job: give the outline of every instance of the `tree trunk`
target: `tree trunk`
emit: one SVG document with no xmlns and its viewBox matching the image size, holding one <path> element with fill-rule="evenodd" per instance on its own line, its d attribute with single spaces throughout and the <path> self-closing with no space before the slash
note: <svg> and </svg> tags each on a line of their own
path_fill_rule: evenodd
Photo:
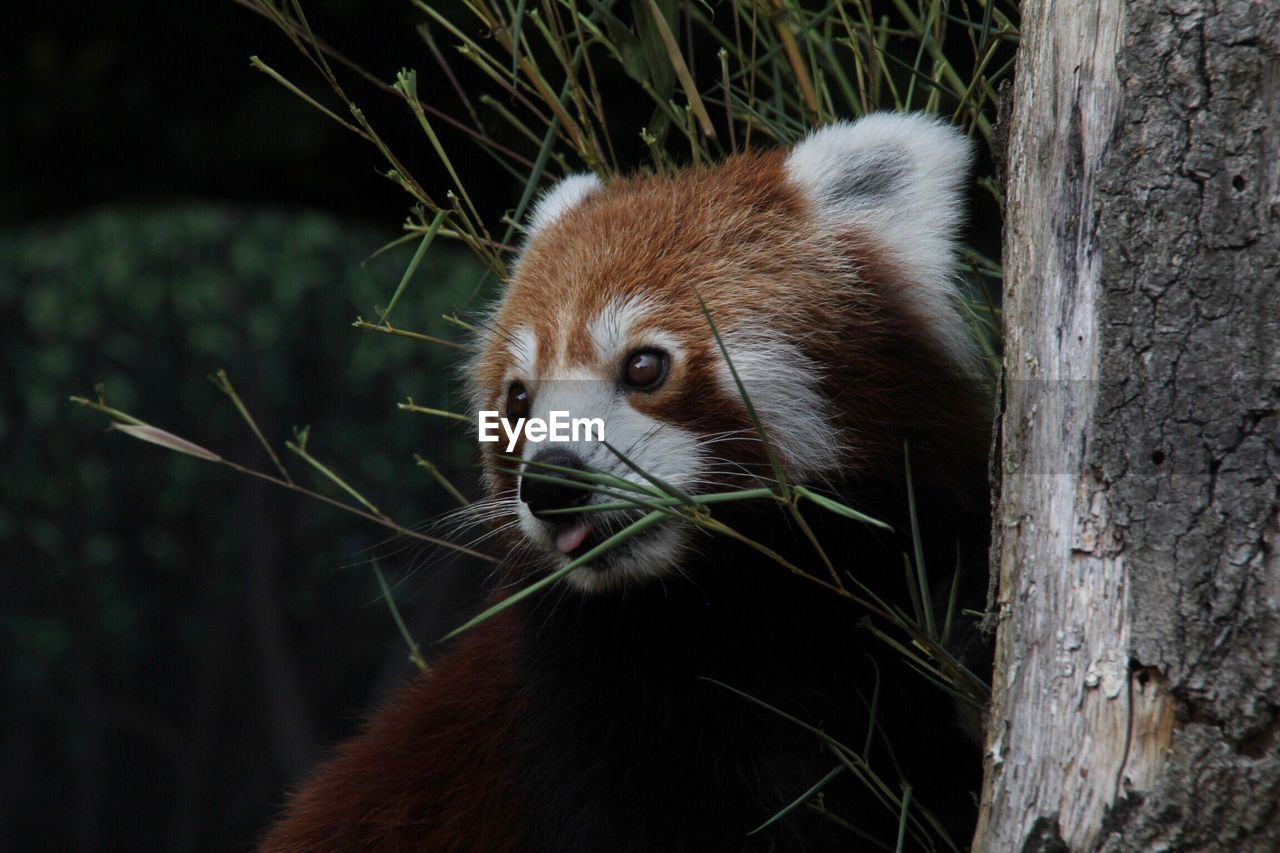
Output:
<svg viewBox="0 0 1280 853">
<path fill-rule="evenodd" d="M 997 649 L 984 790 L 975 850 L 1280 850 L 1280 217 L 1280 9 L 1266 0 L 1169 0 L 1127 4 L 1118 0 L 1026 0 L 1009 136 L 1005 265 L 1007 336 L 995 530 Z"/>
</svg>

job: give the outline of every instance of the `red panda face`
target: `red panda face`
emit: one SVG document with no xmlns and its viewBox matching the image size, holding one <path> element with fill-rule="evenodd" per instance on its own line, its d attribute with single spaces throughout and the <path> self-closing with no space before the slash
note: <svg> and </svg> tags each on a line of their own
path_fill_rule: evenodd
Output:
<svg viewBox="0 0 1280 853">
<path fill-rule="evenodd" d="M 957 186 L 965 168 L 967 146 L 952 131 L 921 117 L 880 115 L 819 131 L 792 150 L 736 157 L 718 167 L 615 181 L 605 188 L 593 177 L 575 176 L 560 183 L 538 205 L 507 291 L 487 323 L 481 353 L 471 369 L 476 410 L 497 411 L 509 419 L 600 419 L 605 441 L 646 473 L 688 494 L 757 485 L 772 478 L 766 454 L 702 307 L 711 317 L 790 480 L 840 480 L 877 448 L 875 408 L 894 408 L 886 398 L 884 352 L 907 325 L 918 348 L 937 355 L 934 363 L 962 367 L 971 347 L 952 301 L 950 232 L 958 216 Z M 483 445 L 490 498 L 508 506 L 528 547 L 555 569 L 639 516 L 634 510 L 564 515 L 548 511 L 610 499 L 539 480 L 529 461 L 593 470 L 644 483 L 644 478 L 586 430 L 567 441 L 536 441 L 526 432 L 510 450 L 526 464 L 503 462 L 507 439 Z M 693 529 L 666 520 L 566 577 L 585 591 L 605 591 L 678 571 Z"/>
</svg>

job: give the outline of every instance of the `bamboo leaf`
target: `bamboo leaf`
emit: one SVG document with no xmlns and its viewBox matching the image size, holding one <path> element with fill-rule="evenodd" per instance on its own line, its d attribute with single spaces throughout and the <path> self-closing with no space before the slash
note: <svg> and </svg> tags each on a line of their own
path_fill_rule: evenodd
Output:
<svg viewBox="0 0 1280 853">
<path fill-rule="evenodd" d="M 113 423 L 112 428 L 140 440 L 158 445 L 177 452 L 214 462 L 222 462 L 222 457 L 212 451 L 157 427 L 144 424 L 133 424 Z"/>
<path fill-rule="evenodd" d="M 710 139 L 715 137 L 715 130 L 687 65 L 665 16 L 655 0 L 645 0 L 654 23 L 654 27 L 669 62 L 679 80 L 692 109 L 697 117 L 703 134 Z"/>
<path fill-rule="evenodd" d="M 389 611 L 398 630 L 409 649 L 409 660 L 421 671 L 425 672 L 427 667 L 418 643 L 413 639 L 400 613 L 393 596 L 377 560 L 375 559 L 372 564 L 382 597 L 387 604 Z"/>
<path fill-rule="evenodd" d="M 377 325 L 388 326 L 387 319 L 404 291 L 442 225 L 448 214 L 447 210 L 442 209 L 437 211 L 426 231 L 387 306 L 382 310 Z"/>
<path fill-rule="evenodd" d="M 853 509 L 841 503 L 814 492 L 803 486 L 794 486 L 793 491 L 810 501 L 829 511 L 847 518 L 867 524 L 888 530 L 893 530 L 892 526 L 880 520 Z"/>
<path fill-rule="evenodd" d="M 939 639 L 932 603 L 932 598 L 924 560 L 922 536 L 919 525 L 910 460 L 909 445 L 904 440 L 904 462 L 915 569 L 917 574 L 919 590 L 926 631 L 929 637 L 935 640 Z"/>
<path fill-rule="evenodd" d="M 553 584 L 575 569 L 586 564 L 662 520 L 664 514 L 657 512 L 651 512 L 605 540 L 579 557 L 569 561 L 562 567 L 489 608 L 444 636 L 440 642 L 456 637 Z"/>
<path fill-rule="evenodd" d="M 784 818 L 805 803 L 823 789 L 829 783 L 846 770 L 846 765 L 838 764 L 802 794 L 759 826 L 747 833 L 748 836 L 756 835 L 770 826 Z"/>
<path fill-rule="evenodd" d="M 709 309 L 702 297 L 698 295 L 698 301 L 715 340 L 730 372 L 748 415 L 762 443 L 775 478 L 783 494 L 787 494 L 788 488 L 784 470 L 769 439 L 763 423 L 759 417 L 743 382 L 734 365 Z"/>
</svg>

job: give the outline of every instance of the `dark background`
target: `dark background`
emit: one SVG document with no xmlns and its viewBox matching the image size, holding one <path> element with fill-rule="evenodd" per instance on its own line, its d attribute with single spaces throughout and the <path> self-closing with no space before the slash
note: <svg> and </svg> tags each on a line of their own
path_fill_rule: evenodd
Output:
<svg viewBox="0 0 1280 853">
<path fill-rule="evenodd" d="M 103 383 L 109 403 L 263 471 L 272 464 L 206 374 L 224 367 L 278 449 L 294 425 L 313 424 L 311 448 L 398 520 L 411 525 L 449 509 L 450 499 L 411 458 L 415 451 L 435 460 L 465 489 L 475 480 L 468 452 L 450 447 L 440 421 L 394 410 L 407 395 L 426 405 L 448 404 L 456 358 L 445 350 L 353 330 L 351 320 L 388 300 L 412 249 L 361 265 L 370 252 L 399 235 L 409 199 L 382 176 L 376 152 L 249 66 L 252 53 L 322 95 L 323 85 L 273 24 L 230 2 L 192 4 L 127 1 L 109 4 L 32 4 L 7 11 L 0 75 L 0 478 L 0 850 L 230 850 L 251 846 L 292 785 L 331 742 L 351 733 L 368 704 L 410 674 L 405 647 L 380 597 L 370 560 L 378 557 L 413 634 L 426 644 L 456 624 L 485 570 L 232 471 L 109 433 L 104 418 L 67 402 Z M 427 63 L 409 3 L 308 2 L 314 25 L 375 74 L 389 79 L 402 64 Z M 431 252 L 396 314 L 410 328 L 455 338 L 440 313 L 470 308 L 481 274 L 468 253 L 441 245 Z M 391 98 L 353 81 L 351 89 L 428 187 L 444 187 L 419 133 Z M 505 174 L 473 168 L 472 193 L 498 204 L 520 190 Z M 285 460 L 301 483 L 338 496 L 295 459 Z"/>
<path fill-rule="evenodd" d="M 9 10 L 0 55 L 0 667 L 0 850 L 224 850 L 250 847 L 293 785 L 330 744 L 353 731 L 364 709 L 411 673 L 405 646 L 379 596 L 372 561 L 385 570 L 412 634 L 429 648 L 475 600 L 486 570 L 296 495 L 108 431 L 104 418 L 67 402 L 104 382 L 108 403 L 263 471 L 272 466 L 227 400 L 204 377 L 224 367 L 277 449 L 295 425 L 314 424 L 310 447 L 403 524 L 438 517 L 452 501 L 412 459 L 415 452 L 433 459 L 466 491 L 475 476 L 467 443 L 433 419 L 394 410 L 407 395 L 428 406 L 449 404 L 456 357 L 449 351 L 353 330 L 350 321 L 388 299 L 412 252 L 402 248 L 366 265 L 366 256 L 398 234 L 410 200 L 384 177 L 378 153 L 248 65 L 254 53 L 337 110 L 316 73 L 273 25 L 231 1 L 191 4 L 123 0 L 110 4 L 22 4 Z M 317 32 L 382 80 L 404 67 L 435 68 L 415 28 L 423 19 L 407 0 L 364 3 L 311 0 L 305 6 Z M 456 339 L 440 314 L 474 309 L 483 275 L 468 253 L 434 246 L 396 314 L 403 326 Z M 420 182 L 439 197 L 449 185 L 414 121 L 396 100 L 347 74 L 343 82 Z M 522 187 L 462 137 L 441 128 L 445 143 L 490 223 L 515 204 Z M 997 256 L 998 222 L 989 198 L 979 194 L 973 243 Z M 641 98 L 618 98 L 619 128 L 643 125 L 650 111 Z M 423 99 L 461 116 L 453 93 L 422 74 Z M 301 483 L 338 496 L 294 458 L 285 460 Z M 637 133 L 618 142 L 632 166 L 644 153 Z"/>
<path fill-rule="evenodd" d="M 274 25 L 231 0 L 203 3 L 170 3 L 142 0 L 77 6 L 23 1 L 19 13 L 10 12 L 0 83 L 5 181 L 0 213 L 6 223 L 26 224 L 34 218 L 68 214 L 103 204 L 168 203 L 175 199 L 230 202 L 236 205 L 318 209 L 394 231 L 407 204 L 403 192 L 374 173 L 381 166 L 376 153 L 248 65 L 255 54 L 305 88 L 323 97 L 323 83 Z M 431 61 L 414 29 L 422 17 L 407 1 L 387 0 L 360 4 L 321 0 L 305 5 L 316 28 L 369 71 L 387 80 L 400 68 Z M 404 157 L 426 148 L 394 108 L 356 78 L 346 77 L 353 94 L 389 134 Z M 413 164 L 429 180 L 432 161 L 425 155 Z"/>
</svg>

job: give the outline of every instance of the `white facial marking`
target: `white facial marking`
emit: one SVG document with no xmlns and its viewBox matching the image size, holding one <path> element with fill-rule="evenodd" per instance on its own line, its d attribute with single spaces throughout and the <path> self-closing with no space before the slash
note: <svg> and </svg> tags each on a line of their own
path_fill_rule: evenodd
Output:
<svg viewBox="0 0 1280 853">
<path fill-rule="evenodd" d="M 782 454 L 788 473 L 799 480 L 838 471 L 841 455 L 840 436 L 834 426 L 829 404 L 819 391 L 821 367 L 779 334 L 753 330 L 725 330 L 722 335 L 729 356 L 772 445 Z M 735 399 L 742 397 L 727 363 L 722 358 L 718 365 L 720 385 Z"/>
<path fill-rule="evenodd" d="M 854 122 L 839 122 L 816 130 L 794 148 L 786 160 L 787 175 L 809 199 L 819 220 L 839 230 L 855 226 L 871 233 L 914 285 L 909 292 L 939 343 L 963 372 L 973 371 L 979 357 L 966 325 L 954 275 L 955 259 L 954 236 L 962 217 L 963 202 L 962 187 L 972 157 L 969 143 L 958 131 L 924 114 L 874 113 Z"/>
<path fill-rule="evenodd" d="M 593 343 L 597 362 L 603 364 L 624 356 L 632 337 L 632 331 L 639 322 L 647 318 L 654 307 L 651 301 L 637 297 L 625 299 L 616 299 L 607 304 L 587 325 L 588 333 Z"/>
<path fill-rule="evenodd" d="M 697 436 L 682 428 L 658 420 L 634 409 L 619 390 L 616 378 L 591 373 L 563 371 L 554 379 L 539 378 L 530 417 L 548 418 L 552 410 L 567 411 L 573 417 L 603 418 L 605 439 L 638 466 L 679 489 L 691 488 L 699 473 Z M 687 532 L 667 522 L 646 532 L 613 554 L 608 569 L 600 573 L 587 566 L 568 575 L 567 581 L 587 591 L 598 591 L 618 586 L 625 581 L 664 575 L 674 567 Z M 641 484 L 647 481 L 626 466 L 601 442 L 581 439 L 549 445 L 526 442 L 522 453 L 526 460 L 533 459 L 547 447 L 571 451 L 588 467 Z M 558 564 L 563 565 L 569 557 L 555 552 L 555 526 L 534 517 L 526 504 L 518 504 L 519 525 L 526 536 L 554 555 Z M 626 526 L 622 517 L 593 513 L 590 519 L 599 539 Z M 609 499 L 598 495 L 592 499 L 600 504 Z"/>
<path fill-rule="evenodd" d="M 605 440 L 643 470 L 679 489 L 692 489 L 701 477 L 699 438 L 693 432 L 655 418 L 634 408 L 619 381 L 624 356 L 636 346 L 653 346 L 663 349 L 674 359 L 683 355 L 673 336 L 655 330 L 635 331 L 636 323 L 645 316 L 648 305 L 642 299 L 613 302 L 587 324 L 597 357 L 592 367 L 567 367 L 563 351 L 557 351 L 550 365 L 537 365 L 537 373 L 528 374 L 533 391 L 530 418 L 549 419 L 552 411 L 568 412 L 571 418 L 602 418 Z M 607 569 L 601 572 L 586 566 L 567 575 L 568 582 L 587 592 L 607 591 L 637 580 L 664 576 L 676 568 L 690 530 L 670 522 L 662 522 L 610 554 Z M 553 446 L 574 453 L 587 467 L 638 483 L 647 483 L 601 443 L 583 435 Z M 569 558 L 555 550 L 557 525 L 534 518 L 527 505 L 519 501 L 517 511 L 520 530 L 563 565 Z M 597 539 L 602 539 L 640 516 L 633 514 L 601 513 L 588 516 Z M 550 445 L 526 441 L 522 457 L 531 460 Z M 561 318 L 560 331 L 569 330 L 571 318 Z M 533 336 L 523 348 L 538 352 Z M 592 501 L 603 504 L 609 498 L 597 495 Z"/>
</svg>

